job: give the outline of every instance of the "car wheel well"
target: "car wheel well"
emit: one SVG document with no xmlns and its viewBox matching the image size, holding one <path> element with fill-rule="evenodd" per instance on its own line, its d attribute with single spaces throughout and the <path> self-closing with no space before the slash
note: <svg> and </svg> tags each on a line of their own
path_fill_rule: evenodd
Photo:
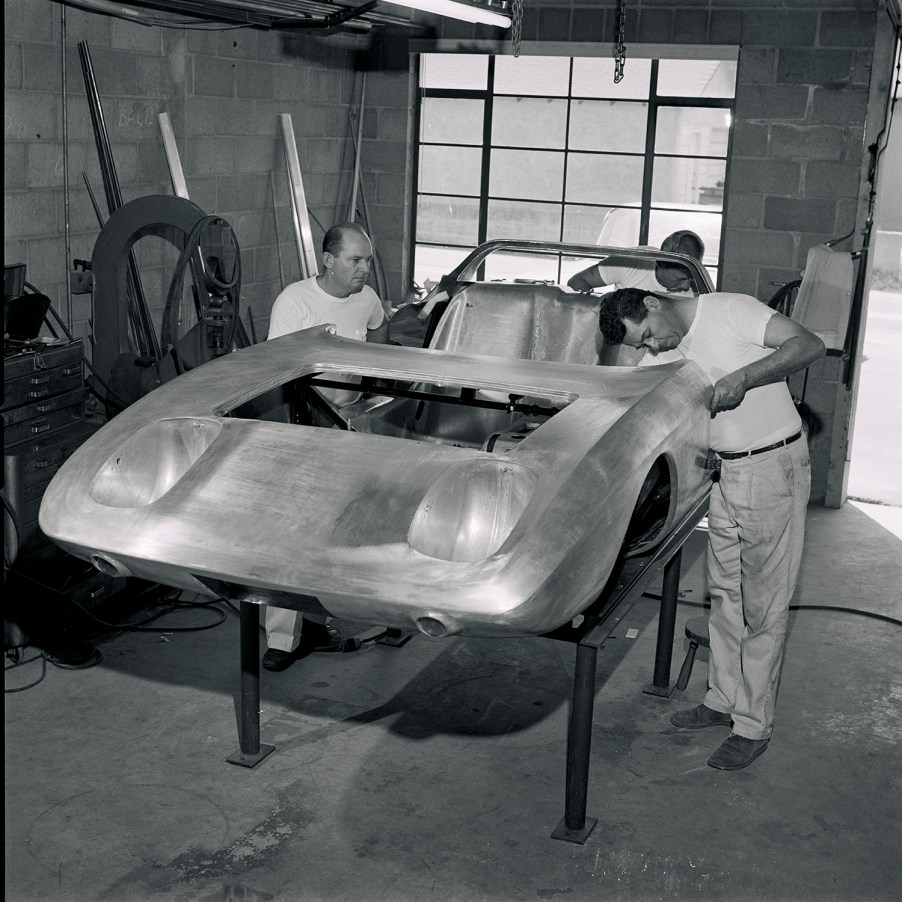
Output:
<svg viewBox="0 0 902 902">
<path fill-rule="evenodd" d="M 634 554 L 651 546 L 661 535 L 669 516 L 673 494 L 672 489 L 674 481 L 670 462 L 666 456 L 661 455 L 655 461 L 644 479 L 628 524 L 623 544 L 623 553 Z"/>
</svg>

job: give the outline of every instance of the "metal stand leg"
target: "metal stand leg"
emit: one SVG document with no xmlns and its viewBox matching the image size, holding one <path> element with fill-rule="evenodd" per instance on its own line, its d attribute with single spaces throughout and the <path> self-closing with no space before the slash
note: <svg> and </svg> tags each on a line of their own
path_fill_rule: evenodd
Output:
<svg viewBox="0 0 902 902">
<path fill-rule="evenodd" d="M 663 580 L 653 682 L 642 691 L 667 698 L 672 694 L 674 687 L 670 685 L 670 678 L 680 575 L 682 548 L 680 548 L 666 564 L 663 571 Z"/>
<path fill-rule="evenodd" d="M 239 750 L 228 757 L 226 762 L 247 767 L 254 767 L 274 750 L 274 746 L 260 744 L 260 694 L 259 685 L 260 681 L 259 604 L 246 601 L 240 601 L 240 657 L 241 661 Z"/>
<path fill-rule="evenodd" d="M 597 823 L 595 818 L 586 818 L 586 809 L 597 659 L 598 650 L 595 646 L 578 644 L 577 651 L 572 705 L 569 728 L 566 779 L 565 816 L 551 834 L 552 838 L 581 844 L 585 842 Z"/>
</svg>

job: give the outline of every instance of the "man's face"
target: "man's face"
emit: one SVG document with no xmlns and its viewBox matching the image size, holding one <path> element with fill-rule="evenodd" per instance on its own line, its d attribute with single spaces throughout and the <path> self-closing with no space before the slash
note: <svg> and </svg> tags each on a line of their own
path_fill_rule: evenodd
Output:
<svg viewBox="0 0 902 902">
<path fill-rule="evenodd" d="M 640 321 L 624 318 L 623 322 L 626 332 L 623 343 L 636 349 L 646 349 L 653 355 L 675 349 L 686 335 L 686 329 L 681 319 L 667 305 L 656 298 L 650 297 L 645 299 L 648 310 L 647 316 Z"/>
<path fill-rule="evenodd" d="M 346 293 L 345 296 L 359 292 L 365 284 L 369 275 L 373 257 L 372 245 L 368 238 L 356 232 L 347 232 L 343 238 L 341 250 L 336 255 L 324 254 L 324 262 L 330 272 L 335 288 Z"/>
<path fill-rule="evenodd" d="M 683 267 L 658 264 L 656 267 L 656 279 L 667 292 L 686 292 L 692 289 L 692 283 L 689 274 Z"/>
</svg>

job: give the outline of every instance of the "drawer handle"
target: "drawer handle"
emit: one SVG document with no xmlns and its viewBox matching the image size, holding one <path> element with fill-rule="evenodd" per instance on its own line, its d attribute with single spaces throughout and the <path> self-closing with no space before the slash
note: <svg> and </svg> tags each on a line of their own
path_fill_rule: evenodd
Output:
<svg viewBox="0 0 902 902">
<path fill-rule="evenodd" d="M 39 405 L 36 409 L 38 413 L 48 413 L 53 411 L 57 408 L 55 404 L 42 404 L 44 405 Z"/>
<path fill-rule="evenodd" d="M 34 461 L 33 468 L 37 470 L 43 469 L 53 464 L 53 459 L 49 458 Z"/>
<path fill-rule="evenodd" d="M 38 434 L 49 430 L 50 426 L 49 422 L 45 420 L 44 421 L 34 420 L 30 429 L 31 434 Z"/>
<path fill-rule="evenodd" d="M 42 385 L 46 384 L 50 382 L 50 375 L 48 374 L 41 377 L 34 376 L 29 379 L 29 384 L 34 385 Z"/>
<path fill-rule="evenodd" d="M 49 387 L 42 389 L 37 389 L 33 390 L 28 393 L 28 397 L 33 400 L 36 400 L 48 396 L 50 392 L 50 388 Z"/>
<path fill-rule="evenodd" d="M 70 376 L 80 374 L 81 370 L 80 364 L 79 366 L 66 367 L 63 371 L 64 376 Z"/>
</svg>

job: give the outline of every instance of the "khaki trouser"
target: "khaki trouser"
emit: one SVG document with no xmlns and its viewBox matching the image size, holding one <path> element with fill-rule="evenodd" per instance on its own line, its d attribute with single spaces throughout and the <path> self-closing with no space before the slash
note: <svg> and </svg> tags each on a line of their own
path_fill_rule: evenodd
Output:
<svg viewBox="0 0 902 902">
<path fill-rule="evenodd" d="M 289 652 L 294 651 L 298 646 L 302 629 L 302 622 L 304 618 L 311 622 L 326 623 L 326 618 L 322 615 L 310 614 L 304 615 L 300 612 L 288 609 L 267 605 L 265 609 L 265 624 L 267 643 L 268 648 Z"/>
<path fill-rule="evenodd" d="M 773 715 L 788 619 L 788 607 L 794 593 L 803 549 L 806 512 L 810 493 L 810 464 L 806 436 L 790 445 L 750 457 L 722 462 L 720 481 L 713 486 L 708 517 L 709 539 L 707 567 L 711 608 L 709 623 L 710 649 L 707 692 L 704 703 L 713 710 L 733 714 L 733 732 L 748 739 L 767 739 L 772 733 Z"/>
</svg>

